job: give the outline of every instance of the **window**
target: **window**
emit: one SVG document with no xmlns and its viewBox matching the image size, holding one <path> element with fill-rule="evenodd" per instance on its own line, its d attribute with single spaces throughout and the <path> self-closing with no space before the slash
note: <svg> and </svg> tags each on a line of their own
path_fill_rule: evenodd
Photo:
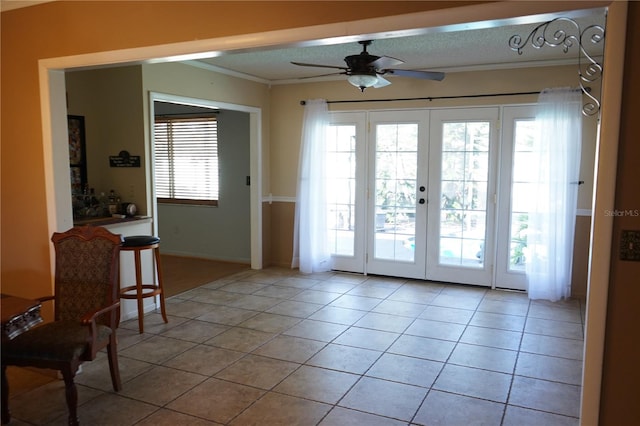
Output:
<svg viewBox="0 0 640 426">
<path fill-rule="evenodd" d="M 155 183 L 157 202 L 162 203 L 210 205 L 217 206 L 219 193 L 217 123 L 216 117 L 180 118 L 159 118 L 155 120 L 154 130 L 155 166 Z"/>
</svg>

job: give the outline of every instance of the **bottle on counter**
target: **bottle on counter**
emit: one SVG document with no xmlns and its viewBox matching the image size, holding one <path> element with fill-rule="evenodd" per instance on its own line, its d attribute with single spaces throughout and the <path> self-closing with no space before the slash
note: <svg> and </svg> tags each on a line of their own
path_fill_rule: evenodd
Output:
<svg viewBox="0 0 640 426">
<path fill-rule="evenodd" d="M 95 194 L 95 190 L 94 188 L 90 188 L 90 206 L 93 207 L 99 205 L 99 201 Z"/>
<path fill-rule="evenodd" d="M 85 208 L 91 207 L 90 206 L 90 197 L 89 186 L 87 182 L 83 190 L 83 203 Z"/>
<path fill-rule="evenodd" d="M 109 214 L 118 214 L 120 209 L 120 198 L 115 192 L 113 189 L 111 189 L 108 198 L 108 208 Z"/>
<path fill-rule="evenodd" d="M 108 216 L 110 215 L 109 210 L 109 200 L 105 193 L 106 192 L 101 192 L 101 194 L 99 198 L 101 216 Z"/>
</svg>

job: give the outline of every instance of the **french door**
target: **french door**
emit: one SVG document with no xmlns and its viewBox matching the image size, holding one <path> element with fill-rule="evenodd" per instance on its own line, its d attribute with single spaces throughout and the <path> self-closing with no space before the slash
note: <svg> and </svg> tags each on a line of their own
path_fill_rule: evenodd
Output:
<svg viewBox="0 0 640 426">
<path fill-rule="evenodd" d="M 522 135 L 525 130 L 509 133 L 510 126 L 505 125 L 504 144 L 501 151 L 498 127 L 501 110 L 498 106 L 461 109 L 384 111 L 348 113 L 333 113 L 328 144 L 330 241 L 336 270 L 489 286 L 512 288 L 524 288 L 523 257 L 518 258 L 517 253 L 522 250 L 522 204 L 520 174 L 513 171 L 514 162 L 526 161 L 526 156 L 514 138 L 516 134 Z M 507 113 L 505 122 L 523 114 L 528 117 L 516 122 L 515 127 L 531 125 L 529 111 L 514 112 L 513 117 Z"/>
<path fill-rule="evenodd" d="M 370 138 L 368 162 L 367 245 L 366 270 L 368 273 L 425 279 L 427 202 L 428 156 L 428 111 L 385 111 L 369 113 Z"/>
<path fill-rule="evenodd" d="M 475 108 L 471 109 L 452 109 L 431 111 L 430 140 L 431 154 L 429 180 L 429 218 L 427 232 L 427 254 L 426 279 L 488 286 L 492 285 L 496 189 L 496 157 L 498 144 L 497 123 L 499 116 L 499 108 Z"/>
</svg>

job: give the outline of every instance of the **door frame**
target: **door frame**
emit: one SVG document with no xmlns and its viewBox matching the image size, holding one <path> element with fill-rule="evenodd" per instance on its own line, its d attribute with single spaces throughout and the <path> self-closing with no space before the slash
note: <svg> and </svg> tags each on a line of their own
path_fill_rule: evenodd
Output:
<svg viewBox="0 0 640 426">
<path fill-rule="evenodd" d="M 258 174 L 255 166 L 262 163 L 253 157 L 258 153 L 259 141 L 256 137 L 259 133 L 256 128 L 259 128 L 258 124 L 261 120 L 261 109 L 259 108 L 211 100 L 150 91 L 147 100 L 148 121 L 144 127 L 149 130 L 145 150 L 148 159 L 147 188 L 147 202 L 153 217 L 153 229 L 154 235 L 158 235 L 158 205 L 155 190 L 154 175 L 155 159 L 153 151 L 154 141 L 153 129 L 155 118 L 154 101 L 161 101 L 198 106 L 248 113 L 250 122 L 250 174 L 251 178 L 250 199 L 251 217 L 249 225 L 251 229 L 251 236 L 250 253 L 252 269 L 262 269 L 262 249 L 261 232 L 257 232 L 255 225 L 262 222 L 260 217 L 262 213 L 255 207 L 261 205 L 258 195 L 261 191 L 262 180 L 257 178 Z M 258 220 L 254 220 L 254 215 L 258 215 Z"/>
</svg>

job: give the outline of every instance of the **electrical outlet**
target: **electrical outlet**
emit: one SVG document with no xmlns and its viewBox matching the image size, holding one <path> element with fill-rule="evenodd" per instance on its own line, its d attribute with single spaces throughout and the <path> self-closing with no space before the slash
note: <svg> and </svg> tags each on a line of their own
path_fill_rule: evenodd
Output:
<svg viewBox="0 0 640 426">
<path fill-rule="evenodd" d="M 640 231 L 634 230 L 623 230 L 621 234 L 620 253 L 620 260 L 635 261 L 640 261 Z"/>
</svg>

